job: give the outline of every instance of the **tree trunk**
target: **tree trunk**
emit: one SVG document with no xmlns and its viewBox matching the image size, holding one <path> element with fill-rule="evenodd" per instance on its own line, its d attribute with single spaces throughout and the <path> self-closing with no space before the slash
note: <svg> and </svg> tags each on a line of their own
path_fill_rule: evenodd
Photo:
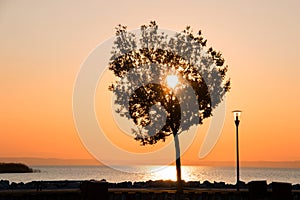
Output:
<svg viewBox="0 0 300 200">
<path fill-rule="evenodd" d="M 182 192 L 182 185 L 181 172 L 181 168 L 180 151 L 180 147 L 179 142 L 178 135 L 177 133 L 175 134 L 174 135 L 175 148 L 176 154 L 176 164 L 177 180 L 177 192 Z"/>
</svg>

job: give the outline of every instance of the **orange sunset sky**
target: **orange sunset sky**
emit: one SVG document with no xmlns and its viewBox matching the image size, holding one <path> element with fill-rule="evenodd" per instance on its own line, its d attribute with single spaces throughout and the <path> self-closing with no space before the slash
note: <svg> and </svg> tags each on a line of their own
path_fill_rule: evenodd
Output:
<svg viewBox="0 0 300 200">
<path fill-rule="evenodd" d="M 190 24 L 195 31 L 201 29 L 210 46 L 221 51 L 229 68 L 228 75 L 231 79 L 232 88 L 226 99 L 226 117 L 223 130 L 219 140 L 211 153 L 202 160 L 197 157 L 209 120 L 199 129 L 195 141 L 182 158 L 184 164 L 194 163 L 199 164 L 203 161 L 235 161 L 235 128 L 231 111 L 235 109 L 243 110 L 240 126 L 240 161 L 293 161 L 300 160 L 300 128 L 299 124 L 300 102 L 300 58 L 299 54 L 300 40 L 300 1 L 296 0 L 279 1 L 269 0 L 240 1 L 236 0 L 222 1 L 134 1 L 92 1 L 88 3 L 84 1 L 15 1 L 1 0 L 0 5 L 0 149 L 0 157 L 27 157 L 73 159 L 93 159 L 81 142 L 74 123 L 72 109 L 72 96 L 74 84 L 81 65 L 96 46 L 114 35 L 114 27 L 119 24 L 127 25 L 129 30 L 136 29 L 152 20 L 156 21 L 160 28 L 180 31 Z M 130 151 L 150 151 L 159 147 L 141 147 L 138 142 L 114 136 L 114 131 L 106 134 L 121 146 Z M 110 109 L 103 109 L 97 113 L 101 116 L 110 114 Z"/>
</svg>

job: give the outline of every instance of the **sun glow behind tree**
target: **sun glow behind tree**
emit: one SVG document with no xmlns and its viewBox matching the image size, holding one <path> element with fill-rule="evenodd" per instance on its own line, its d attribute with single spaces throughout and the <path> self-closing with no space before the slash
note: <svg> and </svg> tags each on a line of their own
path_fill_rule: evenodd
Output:
<svg viewBox="0 0 300 200">
<path fill-rule="evenodd" d="M 176 154 L 176 164 L 178 191 L 182 190 L 181 182 L 180 155 L 180 149 L 178 137 L 179 134 L 194 125 L 202 124 L 204 119 L 212 116 L 212 111 L 222 101 L 225 94 L 230 88 L 230 81 L 225 79 L 227 70 L 227 66 L 223 66 L 224 60 L 221 53 L 215 51 L 211 48 L 205 50 L 206 42 L 201 35 L 201 31 L 194 35 L 189 26 L 182 32 L 170 38 L 163 32 L 159 34 L 158 27 L 155 22 L 151 22 L 149 26 L 145 25 L 141 26 L 141 38 L 137 40 L 135 34 L 126 31 L 127 26 L 117 26 L 115 45 L 112 50 L 112 55 L 109 69 L 113 71 L 118 80 L 108 88 L 116 95 L 115 105 L 117 105 L 116 112 L 134 122 L 137 128 L 132 130 L 136 140 L 142 145 L 155 144 L 160 140 L 164 141 L 167 136 L 173 135 L 175 144 Z M 166 119 L 164 124 L 158 128 L 152 124 L 158 123 L 162 115 L 162 111 L 166 113 Z M 187 84 L 182 84 L 178 87 L 179 78 L 183 80 Z M 180 91 L 180 96 L 176 95 L 175 89 Z M 170 71 L 176 74 L 169 74 Z M 154 107 L 158 105 L 161 107 Z"/>
<path fill-rule="evenodd" d="M 167 84 L 170 88 L 174 89 L 178 83 L 178 77 L 175 75 L 168 75 L 166 79 L 167 79 Z"/>
</svg>

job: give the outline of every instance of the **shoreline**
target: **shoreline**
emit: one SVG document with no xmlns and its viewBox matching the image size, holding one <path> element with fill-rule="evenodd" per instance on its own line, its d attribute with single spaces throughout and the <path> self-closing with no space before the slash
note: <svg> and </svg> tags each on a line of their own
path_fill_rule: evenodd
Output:
<svg viewBox="0 0 300 200">
<path fill-rule="evenodd" d="M 141 189 L 172 189 L 176 188 L 176 181 L 166 180 L 157 180 L 139 181 L 131 182 L 133 181 L 113 182 L 108 182 L 104 179 L 100 180 L 93 180 L 67 180 L 45 181 L 33 181 L 25 183 L 21 182 L 17 183 L 6 180 L 0 180 L 0 191 L 13 191 L 32 190 L 36 190 L 40 191 L 45 190 L 57 190 L 76 189 L 80 189 L 81 185 L 86 182 L 107 183 L 107 187 L 112 190 L 116 189 L 117 190 L 126 189 L 130 190 Z M 183 181 L 183 187 L 187 190 L 192 189 L 203 190 L 219 190 L 217 189 L 226 190 L 236 190 L 236 184 L 230 184 L 223 182 L 210 182 L 206 180 L 202 182 L 198 181 Z M 274 182 L 267 184 L 267 180 L 254 180 L 246 183 L 241 180 L 239 185 L 241 189 L 249 189 L 252 183 L 259 183 L 265 185 L 266 189 L 270 190 L 274 184 L 280 183 L 288 184 L 291 186 L 291 190 L 300 191 L 300 183 L 296 184 L 287 183 L 283 182 Z"/>
<path fill-rule="evenodd" d="M 300 184 L 293 185 L 289 183 L 273 182 L 269 184 L 265 181 L 252 181 L 247 183 L 241 182 L 239 183 L 240 189 L 238 192 L 235 184 L 227 184 L 224 182 L 215 182 L 211 183 L 207 181 L 202 182 L 198 181 L 183 182 L 183 192 L 177 192 L 177 185 L 176 181 L 158 181 L 132 182 L 128 181 L 117 183 L 110 183 L 105 180 L 93 180 L 71 181 L 64 180 L 60 181 L 34 181 L 27 183 L 17 183 L 1 180 L 0 183 L 0 199 L 5 200 L 16 199 L 14 200 L 25 199 L 36 200 L 40 199 L 47 200 L 56 200 L 60 199 L 69 200 L 80 200 L 84 199 L 89 200 L 99 199 L 106 200 L 112 199 L 117 200 L 122 200 L 126 199 L 137 200 L 149 199 L 174 200 L 184 199 L 184 200 L 207 199 L 229 199 L 233 200 L 244 199 L 263 199 L 267 200 L 276 199 L 287 199 L 300 200 Z M 2 187 L 6 184 L 6 188 Z"/>
<path fill-rule="evenodd" d="M 229 199 L 234 200 L 245 199 L 263 199 L 267 200 L 276 199 L 291 199 L 296 200 L 300 199 L 300 190 L 287 190 L 280 188 L 274 189 L 261 190 L 261 188 L 252 189 L 241 189 L 240 191 L 236 191 L 236 189 L 229 189 L 215 188 L 211 189 L 203 188 L 184 188 L 182 192 L 178 193 L 175 188 L 114 188 L 93 187 L 84 189 L 80 188 L 74 189 L 60 189 L 36 191 L 37 190 L 0 190 L 0 199 L 7 200 L 13 199 L 18 200 L 18 199 L 22 200 L 26 199 L 35 200 L 41 199 L 46 200 L 55 200 L 62 199 L 66 200 L 99 199 L 106 200 L 110 199 L 119 200 L 127 199 L 136 200 L 150 199 L 173 200 L 184 199 L 184 200 L 207 199 Z"/>
</svg>

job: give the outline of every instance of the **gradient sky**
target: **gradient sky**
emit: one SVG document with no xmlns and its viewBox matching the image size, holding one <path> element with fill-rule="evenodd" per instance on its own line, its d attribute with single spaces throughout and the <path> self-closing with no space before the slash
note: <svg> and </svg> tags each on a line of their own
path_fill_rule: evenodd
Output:
<svg viewBox="0 0 300 200">
<path fill-rule="evenodd" d="M 0 146 L 0 157 L 43 157 L 80 159 L 93 158 L 81 143 L 74 124 L 72 110 L 72 93 L 77 74 L 82 63 L 96 46 L 114 35 L 114 27 L 119 24 L 127 25 L 129 29 L 136 29 L 152 20 L 156 20 L 160 28 L 180 31 L 190 24 L 195 31 L 201 29 L 208 42 L 208 46 L 221 51 L 229 67 L 228 75 L 232 82 L 232 88 L 227 97 L 227 113 L 222 135 L 212 152 L 203 161 L 235 161 L 235 128 L 231 111 L 235 109 L 243 110 L 240 128 L 240 159 L 246 161 L 289 161 L 300 160 L 300 128 L 299 123 L 300 103 L 300 61 L 299 57 L 300 37 L 300 2 L 296 0 L 278 1 L 270 0 L 240 1 L 236 0 L 222 1 L 162 1 L 154 0 L 146 2 L 140 1 L 92 1 L 88 4 L 84 1 L 16 1 L 0 0 Z M 208 125 L 204 124 L 193 144 L 183 157 L 183 163 L 202 162 L 198 158 L 199 149 L 204 136 L 203 132 Z M 138 142 L 123 143 L 136 151 L 148 150 L 139 146 Z"/>
</svg>

